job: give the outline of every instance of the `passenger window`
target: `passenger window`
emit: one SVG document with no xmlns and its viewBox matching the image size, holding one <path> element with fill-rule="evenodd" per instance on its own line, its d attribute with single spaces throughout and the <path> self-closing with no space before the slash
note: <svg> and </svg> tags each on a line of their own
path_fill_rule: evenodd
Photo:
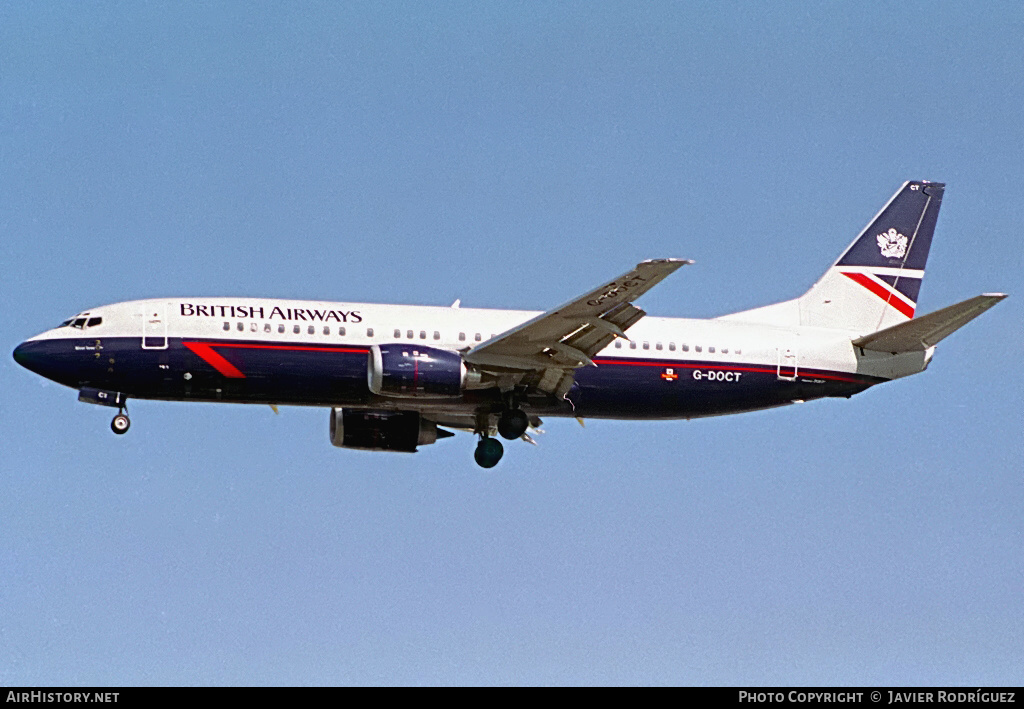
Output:
<svg viewBox="0 0 1024 709">
<path fill-rule="evenodd" d="M 238 322 L 237 324 L 237 328 L 236 329 L 241 332 L 242 331 L 244 331 L 244 325 L 242 322 Z"/>
<path fill-rule="evenodd" d="M 715 353 L 715 351 L 716 351 L 714 346 L 712 346 L 708 348 L 709 353 Z"/>
<path fill-rule="evenodd" d="M 676 350 L 676 346 L 675 343 L 669 343 L 668 347 L 670 351 L 674 351 Z"/>
<path fill-rule="evenodd" d="M 367 337 L 372 338 L 374 335 L 374 329 L 372 328 L 368 328 L 366 332 L 367 332 Z"/>
<path fill-rule="evenodd" d="M 637 346 L 636 343 L 637 342 L 630 342 L 630 349 L 634 349 L 635 350 Z"/>
<path fill-rule="evenodd" d="M 460 332 L 458 336 L 459 341 L 465 341 L 466 337 L 464 332 Z"/>
<path fill-rule="evenodd" d="M 729 350 L 728 348 L 722 348 L 721 352 L 723 353 L 721 354 L 728 354 Z"/>
<path fill-rule="evenodd" d="M 422 331 L 422 329 L 419 334 L 420 339 L 426 339 L 427 335 L 426 336 L 426 331 Z"/>
<path fill-rule="evenodd" d="M 414 332 L 411 330 L 407 330 L 406 336 L 409 340 L 414 338 Z"/>
<path fill-rule="evenodd" d="M 250 331 L 253 332 L 257 332 L 258 330 L 258 325 L 255 321 L 250 324 Z"/>
<path fill-rule="evenodd" d="M 439 331 L 434 331 L 433 335 L 433 339 L 436 340 L 441 340 Z"/>
<path fill-rule="evenodd" d="M 480 342 L 482 338 L 480 333 L 476 333 L 474 338 L 476 342 Z"/>
<path fill-rule="evenodd" d="M 399 338 L 401 337 L 401 332 L 399 329 L 395 329 L 392 337 Z"/>
<path fill-rule="evenodd" d="M 658 350 L 662 350 L 662 343 L 658 342 L 660 343 L 656 343 L 655 349 Z"/>
<path fill-rule="evenodd" d="M 309 325 L 307 329 L 307 333 L 312 336 L 315 332 L 315 329 L 313 325 Z"/>
<path fill-rule="evenodd" d="M 696 346 L 695 347 L 695 351 L 699 353 L 702 352 L 702 346 L 698 346 L 700 345 Z"/>
<path fill-rule="evenodd" d="M 683 344 L 681 347 L 682 351 L 687 352 L 689 351 L 689 345 L 687 344 Z"/>
<path fill-rule="evenodd" d="M 643 342 L 643 349 L 645 350 L 649 350 L 650 348 L 649 342 Z"/>
<path fill-rule="evenodd" d="M 346 334 L 346 328 L 342 326 L 343 327 L 339 327 L 339 331 L 338 332 L 339 336 L 345 336 Z"/>
<path fill-rule="evenodd" d="M 272 328 L 271 329 L 271 324 L 267 323 L 264 326 L 264 332 L 266 333 L 270 333 Z"/>
<path fill-rule="evenodd" d="M 323 329 L 323 334 L 325 335 L 329 335 L 330 333 L 330 327 L 328 326 L 324 326 Z"/>
<path fill-rule="evenodd" d="M 227 321 L 223 323 L 223 330 L 228 331 L 230 330 L 230 322 L 227 322 Z"/>
<path fill-rule="evenodd" d="M 621 350 L 622 344 L 620 340 L 616 340 L 615 343 L 614 347 Z"/>
<path fill-rule="evenodd" d="M 300 332 L 300 326 L 296 324 L 293 327 L 293 333 L 295 334 L 299 334 Z"/>
<path fill-rule="evenodd" d="M 742 354 L 741 349 L 737 348 L 734 352 L 735 355 L 739 355 Z"/>
<path fill-rule="evenodd" d="M 283 324 L 279 324 L 278 329 L 278 333 L 284 333 L 285 331 L 285 325 Z"/>
</svg>

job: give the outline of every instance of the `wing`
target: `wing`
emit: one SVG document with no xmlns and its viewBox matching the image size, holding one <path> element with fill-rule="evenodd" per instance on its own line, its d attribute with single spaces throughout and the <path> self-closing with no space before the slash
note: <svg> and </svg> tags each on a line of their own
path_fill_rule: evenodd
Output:
<svg viewBox="0 0 1024 709">
<path fill-rule="evenodd" d="M 631 302 L 682 266 L 693 261 L 678 259 L 646 260 L 621 276 L 557 308 L 553 309 L 474 347 L 464 354 L 465 361 L 481 369 L 501 375 L 506 373 L 516 384 L 525 381 L 542 390 L 561 395 L 571 387 L 573 370 L 583 366 L 595 366 L 592 357 L 617 337 L 626 338 L 625 331 L 647 313 Z"/>
</svg>

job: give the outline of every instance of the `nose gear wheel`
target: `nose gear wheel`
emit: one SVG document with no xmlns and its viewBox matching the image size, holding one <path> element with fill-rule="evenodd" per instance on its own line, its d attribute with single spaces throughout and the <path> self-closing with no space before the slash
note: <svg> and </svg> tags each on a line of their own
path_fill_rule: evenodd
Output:
<svg viewBox="0 0 1024 709">
<path fill-rule="evenodd" d="M 111 428 L 114 433 L 120 435 L 125 433 L 129 430 L 130 424 L 130 419 L 125 413 L 121 412 L 115 416 L 111 422 Z"/>
</svg>

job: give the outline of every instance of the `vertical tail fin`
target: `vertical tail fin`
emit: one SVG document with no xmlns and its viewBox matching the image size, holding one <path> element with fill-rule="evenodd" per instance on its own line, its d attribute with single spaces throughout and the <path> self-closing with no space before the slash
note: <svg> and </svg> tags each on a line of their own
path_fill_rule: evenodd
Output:
<svg viewBox="0 0 1024 709">
<path fill-rule="evenodd" d="M 798 299 L 801 324 L 872 332 L 908 321 L 913 318 L 945 185 L 924 181 L 908 181 L 897 192 L 835 263 L 810 290 Z"/>
</svg>

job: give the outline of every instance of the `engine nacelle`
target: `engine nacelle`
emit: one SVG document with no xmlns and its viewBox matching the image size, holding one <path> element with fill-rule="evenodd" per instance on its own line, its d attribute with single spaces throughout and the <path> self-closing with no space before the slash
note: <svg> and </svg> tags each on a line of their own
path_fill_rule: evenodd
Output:
<svg viewBox="0 0 1024 709">
<path fill-rule="evenodd" d="M 461 397 L 463 390 L 472 386 L 467 380 L 467 368 L 459 353 L 411 344 L 394 344 L 372 345 L 369 350 L 367 376 L 369 389 L 372 393 L 383 396 L 409 398 L 454 398 Z"/>
<path fill-rule="evenodd" d="M 436 423 L 424 420 L 418 412 L 345 410 L 341 408 L 332 408 L 330 418 L 330 437 L 333 445 L 339 447 L 381 451 L 416 452 L 417 446 L 432 444 L 440 437 L 452 436 L 451 432 L 438 429 Z"/>
</svg>

